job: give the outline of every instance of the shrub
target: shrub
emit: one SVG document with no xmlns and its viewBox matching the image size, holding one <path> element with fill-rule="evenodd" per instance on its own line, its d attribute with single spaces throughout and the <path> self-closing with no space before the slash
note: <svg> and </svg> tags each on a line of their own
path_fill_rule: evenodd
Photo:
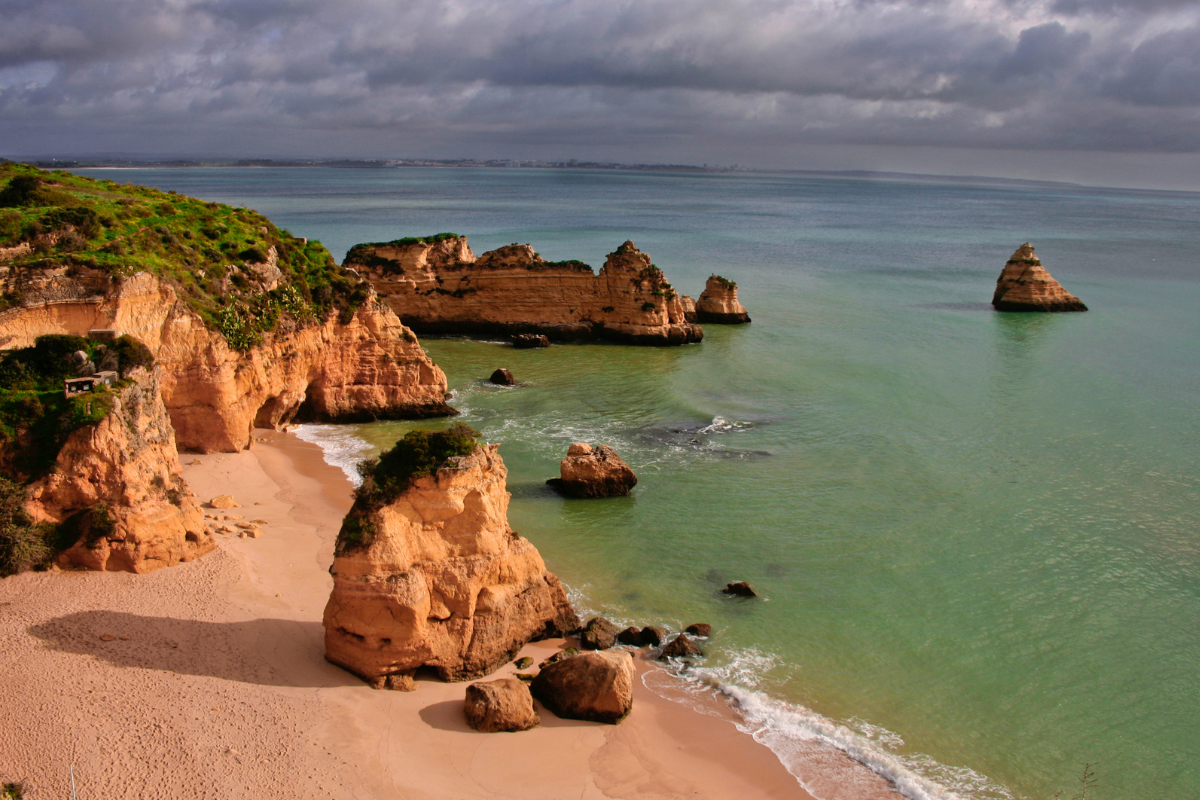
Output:
<svg viewBox="0 0 1200 800">
<path fill-rule="evenodd" d="M 27 569 L 46 566 L 53 555 L 53 550 L 48 542 L 54 531 L 54 526 L 44 523 L 34 523 L 25 511 L 26 492 L 23 487 L 5 478 L 0 478 L 0 576 L 8 576 Z"/>
<path fill-rule="evenodd" d="M 152 368 L 155 362 L 153 355 L 147 346 L 132 336 L 126 334 L 117 338 L 112 345 L 112 350 L 117 355 L 120 374 L 122 378 L 126 377 L 130 371 L 139 367 Z"/>
<path fill-rule="evenodd" d="M 7 187 L 0 191 L 0 207 L 20 207 L 28 204 L 33 200 L 36 193 L 41 184 L 41 180 L 34 175 L 17 175 L 9 180 Z"/>
<path fill-rule="evenodd" d="M 654 311 L 655 307 L 654 303 L 650 302 L 644 302 L 641 307 L 642 312 L 647 312 Z"/>
<path fill-rule="evenodd" d="M 449 457 L 469 455 L 476 448 L 478 431 L 462 423 L 456 423 L 446 431 L 415 430 L 408 433 L 390 450 L 385 452 L 378 458 L 364 462 L 359 468 L 364 483 L 356 491 L 355 496 L 366 508 L 377 508 L 393 500 L 409 487 L 411 480 L 433 474 Z"/>
</svg>

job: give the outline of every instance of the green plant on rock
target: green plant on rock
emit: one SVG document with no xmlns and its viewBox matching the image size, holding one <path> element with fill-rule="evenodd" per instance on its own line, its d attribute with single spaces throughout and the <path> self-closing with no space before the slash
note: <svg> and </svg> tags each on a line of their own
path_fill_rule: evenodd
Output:
<svg viewBox="0 0 1200 800">
<path fill-rule="evenodd" d="M 433 474 L 448 458 L 467 455 L 474 451 L 477 444 L 478 431 L 463 423 L 456 423 L 445 431 L 417 430 L 408 432 L 395 446 L 378 457 L 362 463 L 358 468 L 364 483 L 356 490 L 355 497 L 365 507 L 377 508 L 393 500 L 406 490 L 411 480 Z"/>
<path fill-rule="evenodd" d="M 56 533 L 55 526 L 47 523 L 35 523 L 25 511 L 26 491 L 24 487 L 6 478 L 0 477 L 0 576 L 7 576 L 32 568 L 41 568 L 47 566 L 54 553 L 52 541 Z"/>
</svg>

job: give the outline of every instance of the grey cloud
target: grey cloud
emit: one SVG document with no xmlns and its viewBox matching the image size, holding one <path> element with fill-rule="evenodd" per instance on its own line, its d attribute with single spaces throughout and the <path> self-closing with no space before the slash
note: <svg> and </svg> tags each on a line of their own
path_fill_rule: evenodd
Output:
<svg viewBox="0 0 1200 800">
<path fill-rule="evenodd" d="M 907 145 L 1196 151 L 1200 146 L 1200 6 L 1194 3 L 1070 0 L 994 0 L 994 5 L 963 0 L 740 0 L 696 0 L 687 4 L 657 0 L 445 0 L 438 2 L 279 0 L 0 0 L 0 77 L 0 119 L 6 142 L 44 142 L 44 130 L 68 119 L 83 143 L 109 137 L 138 141 L 138 130 L 152 125 L 155 144 L 203 139 L 203 131 L 219 131 L 218 141 L 342 149 L 467 147 L 508 142 L 515 148 L 570 142 L 603 150 L 618 139 L 636 161 L 638 149 L 664 143 L 756 147 L 820 141 Z"/>
</svg>

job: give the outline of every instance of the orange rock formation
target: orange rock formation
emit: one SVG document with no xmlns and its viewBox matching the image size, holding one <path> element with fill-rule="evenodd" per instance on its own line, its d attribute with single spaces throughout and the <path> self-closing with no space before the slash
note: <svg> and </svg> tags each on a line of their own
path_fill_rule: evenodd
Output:
<svg viewBox="0 0 1200 800">
<path fill-rule="evenodd" d="M 727 324 L 743 324 L 751 321 L 746 309 L 738 301 L 736 283 L 714 274 L 708 280 L 704 291 L 695 305 L 695 320 L 700 323 Z"/>
<path fill-rule="evenodd" d="M 326 657 L 377 686 L 403 685 L 403 678 L 421 667 L 432 667 L 443 680 L 471 680 L 494 671 L 530 640 L 568 633 L 580 624 L 558 579 L 548 572 L 536 548 L 509 528 L 507 517 L 506 469 L 495 444 L 478 446 L 470 455 L 448 459 L 435 475 L 416 479 L 394 502 L 356 518 L 354 509 L 346 522 L 367 533 L 368 544 L 346 552 L 346 526 L 333 565 L 334 587 L 324 613 Z"/>
<path fill-rule="evenodd" d="M 372 294 L 346 325 L 332 316 L 322 324 L 268 334 L 262 344 L 245 353 L 230 348 L 221 334 L 212 330 L 178 298 L 170 285 L 144 272 L 111 284 L 107 276 L 95 279 L 67 277 L 64 270 L 45 270 L 22 287 L 23 306 L 0 313 L 0 347 L 28 347 L 39 334 L 51 333 L 85 335 L 92 329 L 114 328 L 137 338 L 147 345 L 163 368 L 162 391 L 181 448 L 203 452 L 237 451 L 250 445 L 252 427 L 277 427 L 298 415 L 317 420 L 342 421 L 439 416 L 455 413 L 445 404 L 446 378 L 396 316 Z"/>
<path fill-rule="evenodd" d="M 701 341 L 703 330 L 687 321 L 681 299 L 649 257 L 628 240 L 610 255 L 598 275 L 583 262 L 547 262 L 528 245 L 510 245 L 475 257 L 464 236 L 433 241 L 407 240 L 383 244 L 358 245 L 349 252 L 344 265 L 362 273 L 405 323 L 420 333 L 512 334 L 537 333 L 561 340 L 609 339 L 633 344 L 675 345 Z"/>
<path fill-rule="evenodd" d="M 992 302 L 997 311 L 1038 311 L 1042 312 L 1087 311 L 1086 305 L 1076 297 L 1064 289 L 1060 283 L 1051 276 L 1038 259 L 1031 244 L 1025 243 L 1014 252 L 1000 274 Z"/>
<path fill-rule="evenodd" d="M 142 573 L 193 559 L 215 548 L 211 534 L 206 530 L 200 505 L 182 479 L 173 430 L 160 393 L 158 368 L 153 373 L 140 368 L 131 373 L 133 383 L 117 392 L 112 410 L 100 423 L 73 431 L 59 453 L 55 470 L 30 486 L 27 509 L 34 519 L 61 523 L 75 515 L 74 526 L 81 534 L 81 540 L 58 556 L 58 564 L 100 570 L 123 570 Z"/>
</svg>

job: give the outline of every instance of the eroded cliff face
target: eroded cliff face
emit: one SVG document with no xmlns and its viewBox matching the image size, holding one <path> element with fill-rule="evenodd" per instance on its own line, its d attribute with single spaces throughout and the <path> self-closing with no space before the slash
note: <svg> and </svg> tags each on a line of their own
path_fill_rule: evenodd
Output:
<svg viewBox="0 0 1200 800">
<path fill-rule="evenodd" d="M 610 255 L 598 275 L 582 262 L 547 262 L 528 245 L 509 245 L 476 258 L 464 236 L 437 241 L 358 246 L 351 251 L 344 265 L 362 274 L 406 324 L 418 332 L 497 335 L 537 332 L 559 340 L 610 339 L 633 344 L 672 345 L 701 341 L 704 331 L 687 320 L 681 299 L 649 257 L 628 240 Z"/>
<path fill-rule="evenodd" d="M 215 543 L 205 527 L 200 505 L 182 478 L 173 429 L 160 392 L 160 372 L 138 368 L 130 374 L 131 383 L 116 391 L 111 412 L 100 423 L 74 430 L 60 451 L 53 471 L 30 486 L 27 509 L 34 520 L 64 523 L 82 538 L 58 556 L 59 565 L 100 570 L 121 570 L 142 573 L 193 559 L 215 548 Z"/>
<path fill-rule="evenodd" d="M 335 584 L 324 614 L 326 657 L 380 687 L 423 667 L 432 667 L 443 680 L 470 680 L 493 672 L 530 640 L 565 634 L 580 624 L 558 579 L 548 571 L 536 548 L 509 528 L 507 517 L 506 469 L 495 444 L 478 446 L 472 454 L 449 459 L 433 476 L 416 479 L 395 501 L 352 522 L 369 533 L 370 544 L 348 552 L 339 551 L 331 569 Z"/>
<path fill-rule="evenodd" d="M 372 294 L 345 325 L 331 315 L 323 324 L 282 327 L 264 337 L 263 343 L 244 353 L 229 347 L 221 333 L 212 330 L 178 298 L 172 286 L 145 272 L 114 282 L 79 268 L 71 275 L 64 269 L 42 271 L 21 280 L 22 306 L 0 313 L 0 347 L 28 347 L 39 334 L 52 333 L 87 335 L 89 330 L 108 327 L 133 336 L 147 345 L 163 369 L 162 392 L 181 448 L 202 452 L 234 452 L 250 445 L 252 427 L 275 427 L 299 417 L 314 420 L 343 421 L 440 416 L 456 413 L 445 403 L 446 378 L 392 311 Z"/>
<path fill-rule="evenodd" d="M 705 289 L 695 305 L 695 319 L 701 323 L 726 324 L 742 324 L 751 322 L 746 310 L 738 300 L 736 283 L 714 274 L 707 280 Z"/>
<path fill-rule="evenodd" d="M 1042 265 L 1031 244 L 1025 243 L 1013 253 L 999 276 L 992 302 L 997 311 L 1025 311 L 1046 312 L 1087 311 L 1086 305 L 1063 287 Z"/>
</svg>

